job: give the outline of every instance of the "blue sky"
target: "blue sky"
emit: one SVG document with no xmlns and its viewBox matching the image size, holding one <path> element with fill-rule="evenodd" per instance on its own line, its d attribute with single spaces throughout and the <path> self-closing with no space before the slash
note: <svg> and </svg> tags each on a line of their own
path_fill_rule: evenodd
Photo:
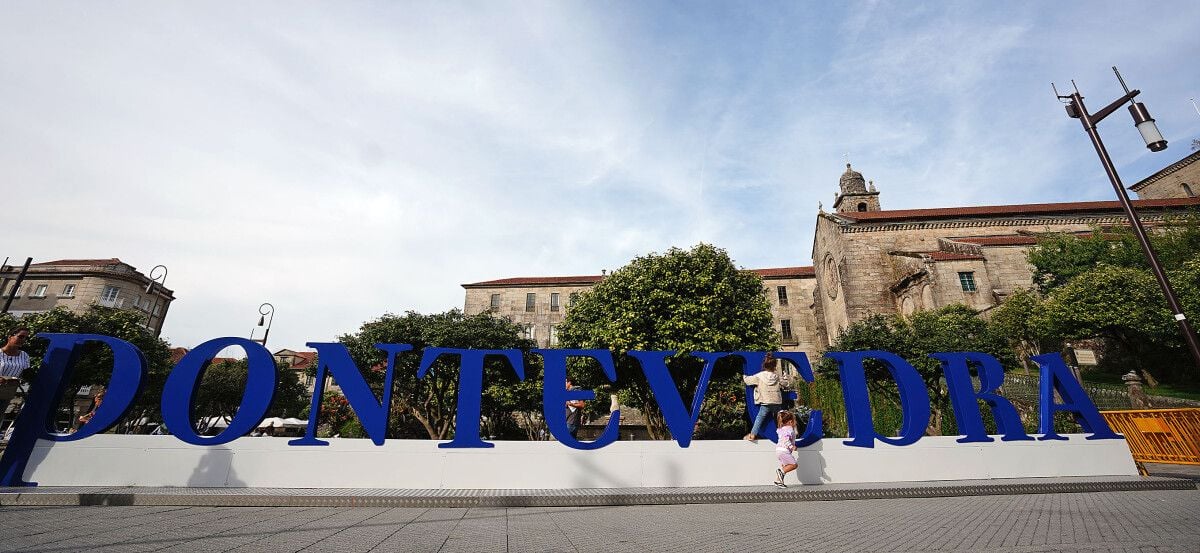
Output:
<svg viewBox="0 0 1200 553">
<path fill-rule="evenodd" d="M 878 187 L 884 209 L 1108 199 L 1113 195 L 1085 135 L 1051 95 L 1051 80 L 1065 90 L 1075 78 L 1093 111 L 1123 93 L 1109 68 L 1116 64 L 1149 107 L 1172 146 L 1165 153 L 1148 153 L 1122 109 L 1100 128 L 1127 185 L 1186 155 L 1200 124 L 1189 98 L 1199 97 L 1200 3 L 1160 2 L 1132 7 L 1126 2 L 763 3 L 567 2 L 541 3 L 112 3 L 6 3 L 0 23 L 0 163 L 6 190 L 6 256 L 37 259 L 118 257 L 143 269 L 165 263 L 177 297 L 163 335 L 188 348 L 210 337 L 248 334 L 263 300 L 277 306 L 271 349 L 330 339 L 386 312 L 438 312 L 463 305 L 462 283 L 514 276 L 593 274 L 619 267 L 636 255 L 704 241 L 724 247 L 745 268 L 809 265 L 816 204 L 830 205 L 846 157 Z"/>
</svg>

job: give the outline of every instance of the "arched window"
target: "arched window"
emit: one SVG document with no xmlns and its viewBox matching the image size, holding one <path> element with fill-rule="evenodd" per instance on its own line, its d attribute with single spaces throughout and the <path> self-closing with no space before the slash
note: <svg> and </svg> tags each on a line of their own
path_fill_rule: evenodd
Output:
<svg viewBox="0 0 1200 553">
<path fill-rule="evenodd" d="M 1188 183 L 1180 183 L 1185 193 L 1189 197 L 1195 197 L 1196 195 Z"/>
</svg>

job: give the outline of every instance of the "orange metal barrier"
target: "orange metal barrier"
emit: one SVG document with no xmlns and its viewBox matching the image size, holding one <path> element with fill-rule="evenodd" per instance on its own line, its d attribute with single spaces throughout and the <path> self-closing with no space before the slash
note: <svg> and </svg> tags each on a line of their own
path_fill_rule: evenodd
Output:
<svg viewBox="0 0 1200 553">
<path fill-rule="evenodd" d="M 1124 435 L 1135 461 L 1141 471 L 1143 462 L 1200 465 L 1200 408 L 1106 411 L 1101 412 L 1113 431 Z"/>
</svg>

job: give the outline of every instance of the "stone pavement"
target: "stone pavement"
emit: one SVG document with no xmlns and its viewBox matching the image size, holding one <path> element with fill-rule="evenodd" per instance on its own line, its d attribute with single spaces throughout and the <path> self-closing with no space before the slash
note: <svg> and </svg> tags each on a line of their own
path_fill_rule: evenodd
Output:
<svg viewBox="0 0 1200 553">
<path fill-rule="evenodd" d="M 244 488 L 69 486 L 0 487 L 0 506 L 185 506 L 208 507 L 397 507 L 446 508 L 597 506 L 716 503 L 751 503 L 1027 494 L 1167 490 L 1196 490 L 1197 482 L 1184 478 L 1125 476 L 1094 476 L 905 482 L 802 485 L 794 481 L 788 489 L 779 489 L 772 485 L 656 488 L 486 489 L 428 489 Z"/>
<path fill-rule="evenodd" d="M 1135 491 L 777 503 L 497 508 L 136 507 L 0 507 L 1 551 L 59 552 L 87 550 L 110 551 L 488 551 L 676 551 L 690 553 L 701 551 L 1005 551 L 1200 552 L 1200 491 L 1194 490 Z"/>
</svg>

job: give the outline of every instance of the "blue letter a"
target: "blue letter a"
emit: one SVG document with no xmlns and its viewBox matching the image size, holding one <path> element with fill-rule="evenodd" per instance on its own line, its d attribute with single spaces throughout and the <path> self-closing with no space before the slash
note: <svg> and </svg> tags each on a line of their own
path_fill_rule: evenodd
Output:
<svg viewBox="0 0 1200 553">
<path fill-rule="evenodd" d="M 1030 357 L 1040 368 L 1039 433 L 1044 434 L 1038 440 L 1066 440 L 1066 437 L 1058 435 L 1054 430 L 1054 414 L 1061 411 L 1076 413 L 1075 420 L 1086 432 L 1093 433 L 1085 439 L 1122 439 L 1119 435 L 1113 432 L 1101 415 L 1096 407 L 1057 352 Z M 1053 399 L 1056 390 L 1065 402 L 1057 405 Z"/>
</svg>

